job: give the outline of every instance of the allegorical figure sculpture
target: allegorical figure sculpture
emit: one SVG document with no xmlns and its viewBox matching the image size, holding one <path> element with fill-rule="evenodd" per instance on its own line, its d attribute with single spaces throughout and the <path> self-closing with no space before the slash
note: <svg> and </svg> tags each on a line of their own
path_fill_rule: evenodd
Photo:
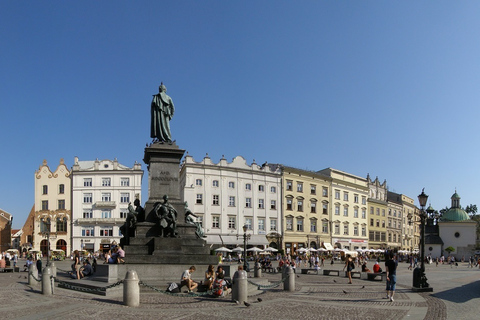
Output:
<svg viewBox="0 0 480 320">
<path fill-rule="evenodd" d="M 135 209 L 136 214 L 137 222 L 144 222 L 146 217 L 145 216 L 145 212 L 144 208 L 140 205 L 140 201 L 139 199 L 135 199 L 134 203 Z"/>
<path fill-rule="evenodd" d="M 126 245 L 124 244 L 129 244 L 129 238 L 135 236 L 135 230 L 137 222 L 137 212 L 129 202 L 127 216 L 124 225 L 120 227 L 120 231 L 124 237 L 122 243 L 120 244 Z M 134 203 L 139 205 L 140 203 L 138 199 L 136 199 Z"/>
<path fill-rule="evenodd" d="M 193 219 L 193 217 L 197 218 L 197 216 L 191 212 L 188 208 L 188 204 L 189 203 L 185 202 L 185 223 L 190 224 L 196 226 L 196 230 L 195 232 L 198 238 L 202 238 L 206 237 L 200 224 Z"/>
<path fill-rule="evenodd" d="M 161 83 L 158 94 L 153 95 L 153 99 L 151 105 L 151 138 L 153 138 L 155 142 L 166 142 L 171 143 L 172 139 L 170 129 L 170 125 L 169 123 L 173 116 L 175 111 L 172 99 L 166 94 L 167 88 Z"/>
<path fill-rule="evenodd" d="M 177 212 L 173 206 L 168 202 L 168 196 L 164 194 L 163 198 L 164 202 L 160 204 L 160 202 L 156 203 L 154 208 L 157 218 L 157 219 L 161 232 L 160 236 L 162 235 L 165 237 L 176 237 L 177 230 L 176 229 L 177 216 L 178 216 Z"/>
</svg>

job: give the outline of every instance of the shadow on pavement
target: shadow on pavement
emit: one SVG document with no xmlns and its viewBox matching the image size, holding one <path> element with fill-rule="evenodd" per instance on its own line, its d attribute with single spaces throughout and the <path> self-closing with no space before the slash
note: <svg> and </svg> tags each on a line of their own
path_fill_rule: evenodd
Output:
<svg viewBox="0 0 480 320">
<path fill-rule="evenodd" d="M 480 285 L 480 280 L 465 285 L 440 292 L 430 295 L 443 300 L 450 301 L 456 303 L 462 303 L 476 298 L 480 298 L 480 292 L 478 289 Z"/>
</svg>

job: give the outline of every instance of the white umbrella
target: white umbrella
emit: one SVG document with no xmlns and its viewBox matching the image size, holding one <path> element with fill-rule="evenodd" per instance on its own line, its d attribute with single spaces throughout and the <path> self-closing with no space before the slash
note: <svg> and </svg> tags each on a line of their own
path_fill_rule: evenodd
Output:
<svg viewBox="0 0 480 320">
<path fill-rule="evenodd" d="M 249 249 L 246 250 L 248 251 L 255 252 L 259 252 L 263 251 L 263 250 L 257 247 L 253 247 Z"/>
<path fill-rule="evenodd" d="M 310 248 L 306 250 L 309 250 L 307 251 L 313 252 L 317 252 L 317 249 L 313 248 Z"/>
<path fill-rule="evenodd" d="M 263 251 L 278 252 L 278 250 L 272 247 L 268 247 Z"/>
<path fill-rule="evenodd" d="M 213 251 L 220 252 L 231 252 L 233 251 L 225 247 L 221 247 L 216 249 Z"/>
<path fill-rule="evenodd" d="M 335 252 L 339 252 L 343 250 L 339 248 L 335 248 L 334 250 Z"/>
<path fill-rule="evenodd" d="M 324 248 L 321 248 L 316 251 L 324 252 L 327 252 L 328 250 Z"/>
<path fill-rule="evenodd" d="M 242 252 L 245 250 L 241 247 L 237 247 L 231 250 L 233 252 Z"/>
</svg>

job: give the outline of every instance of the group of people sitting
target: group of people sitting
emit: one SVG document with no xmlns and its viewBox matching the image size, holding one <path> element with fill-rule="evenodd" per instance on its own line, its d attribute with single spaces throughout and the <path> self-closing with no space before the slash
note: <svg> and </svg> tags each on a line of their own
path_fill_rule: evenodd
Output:
<svg viewBox="0 0 480 320">
<path fill-rule="evenodd" d="M 382 273 L 383 271 L 380 266 L 378 262 L 379 261 L 376 261 L 373 267 L 373 273 Z M 371 270 L 367 268 L 367 264 L 365 261 L 362 265 L 362 272 L 372 272 Z"/>
<path fill-rule="evenodd" d="M 218 266 L 217 271 L 215 271 L 213 265 L 209 265 L 205 273 L 204 281 L 199 283 L 195 281 L 191 277 L 192 273 L 196 271 L 196 267 L 192 266 L 187 270 L 184 271 L 181 277 L 181 281 L 180 282 L 181 286 L 186 286 L 188 291 L 186 292 L 190 293 L 200 285 L 203 286 L 207 290 L 212 291 L 212 296 L 218 297 L 225 296 L 231 292 L 231 285 L 225 278 L 225 274 L 222 266 Z M 239 267 L 239 270 L 243 270 L 243 267 Z"/>
<path fill-rule="evenodd" d="M 119 246 L 113 246 L 105 255 L 105 264 L 124 264 L 125 253 L 123 249 Z"/>
</svg>

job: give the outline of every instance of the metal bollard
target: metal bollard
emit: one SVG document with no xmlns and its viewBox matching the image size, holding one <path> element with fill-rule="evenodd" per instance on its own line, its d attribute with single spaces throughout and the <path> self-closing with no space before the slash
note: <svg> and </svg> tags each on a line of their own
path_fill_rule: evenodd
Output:
<svg viewBox="0 0 480 320">
<path fill-rule="evenodd" d="M 129 270 L 126 274 L 123 284 L 124 288 L 123 289 L 123 301 L 126 306 L 133 307 L 138 307 L 140 304 L 140 294 L 139 281 L 137 273 L 133 270 Z"/>
<path fill-rule="evenodd" d="M 28 284 L 31 285 L 36 285 L 37 283 L 37 282 L 34 277 L 38 275 L 38 271 L 35 264 L 32 263 L 29 267 L 28 273 L 29 272 L 28 280 Z"/>
<path fill-rule="evenodd" d="M 295 291 L 295 275 L 292 267 L 286 267 L 284 270 L 283 277 L 287 277 L 287 278 L 284 282 L 284 291 L 288 291 L 292 292 Z"/>
<path fill-rule="evenodd" d="M 51 275 L 51 269 L 50 267 L 46 267 L 43 269 L 42 276 L 42 294 L 45 295 L 52 295 L 53 293 L 53 289 Z"/>
<path fill-rule="evenodd" d="M 261 266 L 259 262 L 256 262 L 254 268 L 254 277 L 257 278 L 261 278 L 262 276 Z"/>
<path fill-rule="evenodd" d="M 235 273 L 232 280 L 233 281 L 232 290 L 232 300 L 237 301 L 240 303 L 247 301 L 248 291 L 247 275 L 246 271 L 242 270 L 240 270 L 236 272 Z"/>
<path fill-rule="evenodd" d="M 53 261 L 51 262 L 50 263 L 50 267 L 52 271 L 52 274 L 55 278 L 57 275 L 57 268 L 54 261 Z"/>
</svg>

